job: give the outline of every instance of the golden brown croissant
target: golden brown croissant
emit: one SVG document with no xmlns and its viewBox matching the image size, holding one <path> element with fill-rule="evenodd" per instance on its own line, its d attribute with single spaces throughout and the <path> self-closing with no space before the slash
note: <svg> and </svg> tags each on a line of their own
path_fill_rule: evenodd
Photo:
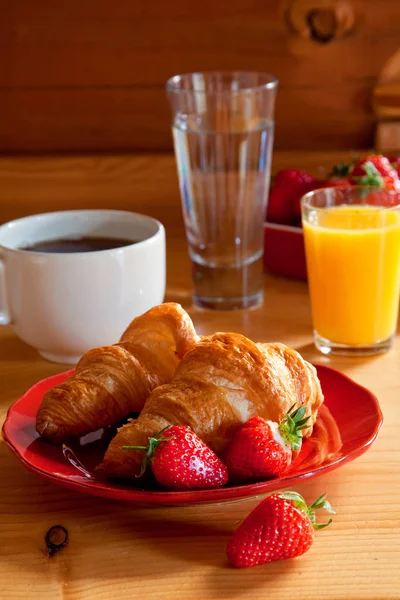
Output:
<svg viewBox="0 0 400 600">
<path fill-rule="evenodd" d="M 313 366 L 308 363 L 295 351 L 281 344 L 256 344 L 240 334 L 218 333 L 201 339 L 185 356 L 179 365 L 171 382 L 154 390 L 148 399 L 139 417 L 120 428 L 110 445 L 104 457 L 104 468 L 107 476 L 114 478 L 130 478 L 138 473 L 143 457 L 143 451 L 124 450 L 122 446 L 146 446 L 149 436 L 153 436 L 170 424 L 190 426 L 217 454 L 222 455 L 238 426 L 256 414 L 279 423 L 292 405 L 306 406 L 310 425 L 302 434 L 309 436 L 323 397 L 319 381 Z"/>
<path fill-rule="evenodd" d="M 36 427 L 38 433 L 53 443 L 60 443 L 73 436 L 80 436 L 115 423 L 131 412 L 138 412 L 142 409 L 146 399 L 154 388 L 171 380 L 180 360 L 188 350 L 198 339 L 191 319 L 179 304 L 165 303 L 151 309 L 144 314 L 134 319 L 122 336 L 118 344 L 97 348 L 89 351 L 79 360 L 74 374 L 61 384 L 55 387 L 45 394 L 37 414 Z"/>
</svg>

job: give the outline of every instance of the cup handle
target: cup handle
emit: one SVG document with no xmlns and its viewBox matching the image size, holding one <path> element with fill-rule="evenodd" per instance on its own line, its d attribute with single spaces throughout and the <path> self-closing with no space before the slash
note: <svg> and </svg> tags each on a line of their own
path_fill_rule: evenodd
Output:
<svg viewBox="0 0 400 600">
<path fill-rule="evenodd" d="M 7 307 L 6 294 L 5 273 L 5 269 L 4 262 L 0 256 L 0 325 L 5 325 L 9 324 L 11 320 Z"/>
</svg>

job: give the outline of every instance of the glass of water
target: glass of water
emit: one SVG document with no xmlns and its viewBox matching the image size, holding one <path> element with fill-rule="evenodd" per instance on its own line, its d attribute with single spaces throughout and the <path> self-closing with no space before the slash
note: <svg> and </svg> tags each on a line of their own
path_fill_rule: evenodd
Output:
<svg viewBox="0 0 400 600">
<path fill-rule="evenodd" d="M 269 188 L 273 136 L 275 100 L 278 82 L 273 76 L 254 72 L 207 72 L 177 75 L 168 80 L 166 87 L 173 115 L 173 135 L 185 227 L 192 267 L 194 291 L 193 299 L 196 306 L 224 310 L 256 307 L 263 302 L 263 225 Z"/>
</svg>

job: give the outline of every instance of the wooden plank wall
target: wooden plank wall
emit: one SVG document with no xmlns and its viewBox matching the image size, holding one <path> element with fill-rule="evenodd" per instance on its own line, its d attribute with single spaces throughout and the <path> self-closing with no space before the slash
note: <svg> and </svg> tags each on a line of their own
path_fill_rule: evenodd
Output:
<svg viewBox="0 0 400 600">
<path fill-rule="evenodd" d="M 374 120 L 371 104 L 373 86 L 384 64 L 399 47 L 400 0 L 293 0 L 204 0 L 197 2 L 190 0 L 0 0 L 0 152 L 35 152 L 161 150 L 170 148 L 169 113 L 164 91 L 164 81 L 174 73 L 209 69 L 248 69 L 272 72 L 281 80 L 277 110 L 276 149 L 324 149 L 368 147 L 372 145 Z M 333 7 L 337 16 L 349 9 L 355 19 L 348 32 L 324 44 L 308 38 L 307 21 L 315 4 L 316 9 Z M 294 22 L 303 9 L 306 13 L 304 29 Z"/>
</svg>

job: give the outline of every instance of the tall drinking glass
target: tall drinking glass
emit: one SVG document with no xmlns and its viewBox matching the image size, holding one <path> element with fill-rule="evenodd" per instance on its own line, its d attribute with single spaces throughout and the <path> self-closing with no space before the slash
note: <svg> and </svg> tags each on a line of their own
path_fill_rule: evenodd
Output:
<svg viewBox="0 0 400 600">
<path fill-rule="evenodd" d="M 263 302 L 263 225 L 269 187 L 277 79 L 269 75 L 251 72 L 210 72 L 178 75 L 168 80 L 166 87 L 173 115 L 173 134 L 185 227 L 192 267 L 195 304 L 202 307 L 227 310 L 254 307 Z"/>
<path fill-rule="evenodd" d="M 302 214 L 315 345 L 323 354 L 336 354 L 362 356 L 385 352 L 391 347 L 395 334 L 398 316 L 400 285 L 400 194 L 372 188 L 359 187 L 327 188 L 308 193 L 302 198 Z"/>
</svg>

